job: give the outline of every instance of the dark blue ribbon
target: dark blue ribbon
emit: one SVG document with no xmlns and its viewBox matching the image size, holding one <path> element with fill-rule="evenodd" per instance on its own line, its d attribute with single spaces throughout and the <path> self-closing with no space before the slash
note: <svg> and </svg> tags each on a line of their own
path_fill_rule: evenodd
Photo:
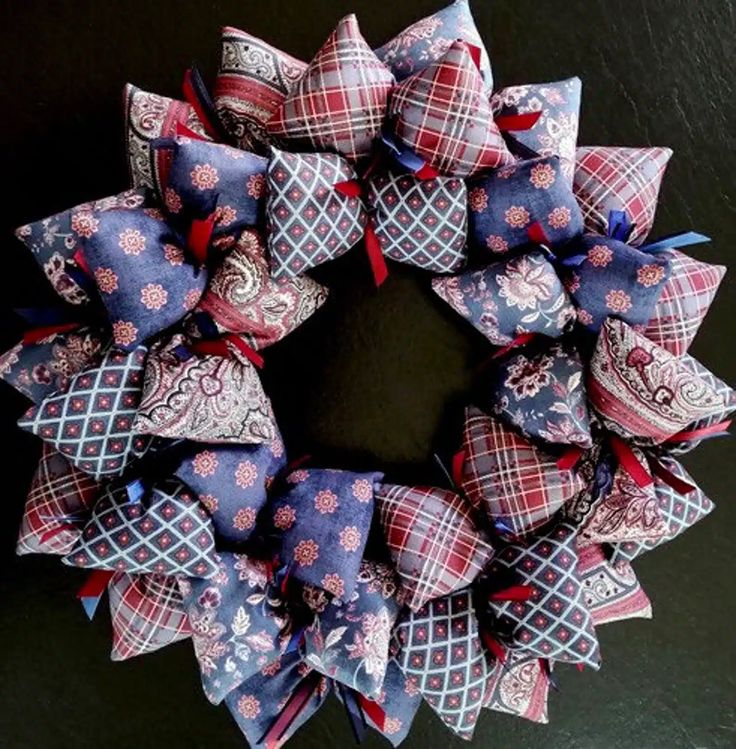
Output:
<svg viewBox="0 0 736 749">
<path fill-rule="evenodd" d="M 426 165 L 426 161 L 416 154 L 413 150 L 402 144 L 399 144 L 394 134 L 384 128 L 381 134 L 381 139 L 383 143 L 388 149 L 396 162 L 415 175 Z"/>
<path fill-rule="evenodd" d="M 365 738 L 367 731 L 367 725 L 364 714 L 354 690 L 348 688 L 338 680 L 337 684 L 348 718 L 355 739 L 358 744 L 362 743 Z"/>
<path fill-rule="evenodd" d="M 50 307 L 16 308 L 13 310 L 17 316 L 21 317 L 29 329 L 52 326 L 69 323 L 75 323 L 80 322 L 79 317 L 76 312 L 61 306 L 48 306 Z"/>
<path fill-rule="evenodd" d="M 626 212 L 621 210 L 610 210 L 608 220 L 608 236 L 613 239 L 623 242 L 628 242 L 635 225 L 631 223 Z"/>
</svg>

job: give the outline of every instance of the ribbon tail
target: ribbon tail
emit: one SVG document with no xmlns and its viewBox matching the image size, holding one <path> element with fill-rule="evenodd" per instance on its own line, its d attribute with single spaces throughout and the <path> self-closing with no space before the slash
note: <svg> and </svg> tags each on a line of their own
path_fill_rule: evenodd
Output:
<svg viewBox="0 0 736 749">
<path fill-rule="evenodd" d="M 270 746 L 277 746 L 288 730 L 304 709 L 319 686 L 321 675 L 317 672 L 312 670 L 300 683 L 289 698 L 283 710 L 259 740 L 258 744 L 264 743 Z"/>
<path fill-rule="evenodd" d="M 384 732 L 386 715 L 385 711 L 375 701 L 371 700 L 359 693 L 357 693 L 358 700 L 364 713 L 381 732 Z"/>
<path fill-rule="evenodd" d="M 361 744 L 365 738 L 367 725 L 366 724 L 361 705 L 354 691 L 349 689 L 340 682 L 336 682 L 342 698 L 343 705 L 345 709 L 356 743 Z"/>
<path fill-rule="evenodd" d="M 114 572 L 105 570 L 94 570 L 90 574 L 85 582 L 78 592 L 76 597 L 79 599 L 90 621 L 92 620 L 94 616 L 100 601 Z"/>
<path fill-rule="evenodd" d="M 577 446 L 570 446 L 560 457 L 557 461 L 557 465 L 560 470 L 572 470 L 578 462 L 585 451 L 581 448 Z"/>
<path fill-rule="evenodd" d="M 208 252 L 211 238 L 214 230 L 215 220 L 215 213 L 213 212 L 204 219 L 193 219 L 191 223 L 187 239 L 187 247 L 199 265 L 203 265 L 207 260 Z"/>
<path fill-rule="evenodd" d="M 726 420 L 715 424 L 695 429 L 682 431 L 665 440 L 666 443 L 675 443 L 706 439 L 716 437 L 729 436 L 729 429 L 733 420 Z"/>
<path fill-rule="evenodd" d="M 230 142 L 229 136 L 222 124 L 218 113 L 200 72 L 196 66 L 192 66 L 185 73 L 182 89 L 185 99 L 191 105 L 204 127 L 208 135 L 218 142 Z"/>
<path fill-rule="evenodd" d="M 502 131 L 524 131 L 532 129 L 537 123 L 542 113 L 541 109 L 533 112 L 503 115 L 498 116 L 495 120 L 496 126 Z"/>
<path fill-rule="evenodd" d="M 649 462 L 651 470 L 656 477 L 674 489 L 679 493 L 684 495 L 694 491 L 697 487 L 689 482 L 679 477 L 667 468 L 656 458 L 650 457 Z"/>
<path fill-rule="evenodd" d="M 618 437 L 611 435 L 610 443 L 613 452 L 619 464 L 629 475 L 639 487 L 645 488 L 651 485 L 654 481 L 652 476 L 640 462 L 636 455 L 628 444 Z"/>
<path fill-rule="evenodd" d="M 364 241 L 366 250 L 373 275 L 376 287 L 380 287 L 384 283 L 388 276 L 388 267 L 382 249 L 371 220 L 369 220 L 365 228 Z"/>
<path fill-rule="evenodd" d="M 493 359 L 501 358 L 513 350 L 527 344 L 536 337 L 536 333 L 524 333 L 519 335 L 508 344 L 497 350 L 492 356 Z"/>
</svg>

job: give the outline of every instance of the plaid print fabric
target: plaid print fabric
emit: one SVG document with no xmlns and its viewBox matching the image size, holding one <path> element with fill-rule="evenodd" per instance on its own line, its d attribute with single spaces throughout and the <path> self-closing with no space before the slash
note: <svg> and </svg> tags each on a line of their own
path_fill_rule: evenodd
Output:
<svg viewBox="0 0 736 749">
<path fill-rule="evenodd" d="M 177 479 L 170 478 L 155 485 L 140 502 L 130 503 L 125 486 L 108 488 L 97 503 L 75 547 L 63 560 L 65 564 L 78 567 L 119 571 L 195 577 L 209 577 L 216 573 L 217 568 L 213 534 L 209 517 L 184 484 Z"/>
<path fill-rule="evenodd" d="M 366 217 L 361 198 L 345 196 L 334 188 L 337 183 L 356 179 L 357 175 L 350 165 L 337 154 L 317 153 L 296 154 L 273 149 L 267 175 L 268 186 L 267 218 L 269 225 L 268 245 L 271 257 L 271 272 L 274 278 L 294 277 L 319 264 L 339 257 L 355 245 L 363 236 Z"/>
<path fill-rule="evenodd" d="M 385 115 L 388 97 L 394 81 L 392 74 L 375 55 L 361 35 L 355 15 L 350 14 L 341 21 L 267 123 L 268 134 L 291 145 L 322 151 L 336 151 L 353 161 L 369 155 L 375 138 L 380 131 Z"/>
<path fill-rule="evenodd" d="M 448 727 L 462 739 L 471 740 L 483 704 L 487 682 L 493 670 L 493 659 L 484 649 L 480 639 L 471 590 L 465 589 L 428 602 L 416 612 L 407 611 L 394 630 L 394 637 L 399 648 L 396 660 L 401 670 Z"/>
<path fill-rule="evenodd" d="M 38 406 L 32 406 L 17 423 L 20 427 L 37 435 L 45 442 L 52 444 L 76 467 L 96 478 L 120 475 L 130 460 L 143 454 L 150 446 L 151 438 L 133 434 L 132 428 L 133 421 L 140 399 L 143 371 L 147 350 L 141 346 L 127 354 L 113 350 L 108 352 L 99 366 L 76 375 L 71 379 L 67 392 L 49 397 Z"/>
<path fill-rule="evenodd" d="M 652 619 L 651 603 L 641 586 L 630 564 L 622 560 L 614 564 L 608 561 L 601 546 L 595 544 L 579 551 L 578 573 L 583 587 L 585 602 L 595 626 L 635 618 Z"/>
<path fill-rule="evenodd" d="M 220 66 L 214 88 L 214 103 L 220 118 L 228 132 L 236 139 L 240 148 L 250 151 L 262 151 L 266 149 L 269 139 L 266 129 L 267 122 L 283 101 L 285 96 L 306 69 L 306 63 L 296 59 L 251 34 L 232 27 L 224 27 L 222 31 L 222 50 Z"/>
<path fill-rule="evenodd" d="M 549 678 L 538 657 L 531 656 L 508 650 L 505 663 L 496 661 L 488 683 L 484 707 L 490 710 L 514 715 L 538 723 L 548 723 L 547 707 L 549 688 Z"/>
<path fill-rule="evenodd" d="M 165 149 L 155 149 L 151 147 L 153 141 L 162 137 L 174 137 L 177 133 L 177 125 L 181 124 L 205 137 L 204 128 L 191 105 L 187 103 L 144 91 L 128 83 L 124 93 L 125 105 L 126 137 L 129 170 L 132 186 L 153 189 L 159 202 L 163 201 L 171 158 L 171 154 Z"/>
<path fill-rule="evenodd" d="M 78 470 L 50 445 L 44 443 L 40 460 L 31 483 L 20 528 L 16 551 L 20 555 L 32 553 L 58 554 L 63 555 L 69 552 L 78 539 L 88 513 L 97 498 L 100 485 L 87 474 Z"/>
<path fill-rule="evenodd" d="M 471 516 L 472 510 L 462 498 L 453 492 L 438 488 L 401 486 L 384 484 L 376 494 L 376 501 L 385 538 L 404 590 L 404 601 L 413 611 L 417 611 L 428 601 L 450 593 L 471 583 L 482 570 L 493 554 L 493 549 L 481 535 Z"/>
<path fill-rule="evenodd" d="M 709 514 L 714 508 L 712 501 L 700 490 L 684 467 L 677 460 L 663 455 L 660 459 L 664 466 L 676 476 L 695 486 L 695 490 L 683 495 L 655 475 L 655 488 L 661 514 L 667 526 L 667 533 L 661 537 L 635 542 L 625 542 L 612 545 L 611 564 L 617 564 L 621 561 L 631 561 L 663 544 L 672 540 Z"/>
<path fill-rule="evenodd" d="M 540 450 L 530 442 L 475 407 L 467 407 L 465 414 L 463 449 L 466 457 L 462 471 L 462 488 L 474 506 L 485 510 L 492 522 L 503 524 L 511 535 L 522 537 L 542 526 L 569 500 L 583 489 L 583 481 L 573 472 L 560 470 L 553 456 Z"/>
<path fill-rule="evenodd" d="M 120 661 L 157 650 L 177 641 L 188 638 L 191 632 L 176 578 L 159 575 L 132 575 L 117 572 L 108 585 L 108 593 L 113 634 L 112 661 Z"/>
<path fill-rule="evenodd" d="M 672 153 L 670 148 L 630 148 L 593 146 L 595 147 L 579 147 L 576 152 L 576 165 L 573 183 L 573 190 L 582 210 L 586 231 L 604 235 L 608 233 L 608 217 L 611 210 L 624 210 L 635 227 L 629 239 L 630 245 L 642 244 L 652 229 L 662 177 Z"/>
<path fill-rule="evenodd" d="M 366 204 L 372 214 L 375 231 L 384 254 L 391 259 L 438 273 L 454 272 L 464 263 L 467 227 L 467 191 L 463 180 L 440 177 L 429 180 L 420 180 L 412 175 L 387 172 L 374 175 L 368 180 Z"/>
<path fill-rule="evenodd" d="M 481 171 L 513 162 L 514 158 L 508 150 L 500 132 L 494 122 L 482 79 L 465 43 L 455 41 L 448 49 L 444 56 L 430 66 L 398 84 L 391 97 L 389 114 L 394 119 L 396 135 L 440 173 L 452 177 L 469 177 Z"/>
<path fill-rule="evenodd" d="M 716 294 L 726 271 L 725 266 L 708 264 L 692 258 L 674 249 L 666 253 L 670 267 L 670 275 L 661 292 L 644 334 L 648 338 L 679 357 L 686 352 L 693 340 Z"/>
<path fill-rule="evenodd" d="M 489 568 L 488 580 L 509 580 L 509 584 L 528 585 L 534 590 L 529 601 L 489 601 L 489 607 L 495 618 L 495 625 L 499 634 L 511 649 L 553 660 L 586 664 L 597 670 L 600 663 L 599 647 L 592 620 L 585 603 L 584 592 L 577 570 L 578 558 L 575 546 L 575 527 L 563 522 L 545 534 L 537 537 L 527 546 L 509 545 L 496 555 Z"/>
</svg>

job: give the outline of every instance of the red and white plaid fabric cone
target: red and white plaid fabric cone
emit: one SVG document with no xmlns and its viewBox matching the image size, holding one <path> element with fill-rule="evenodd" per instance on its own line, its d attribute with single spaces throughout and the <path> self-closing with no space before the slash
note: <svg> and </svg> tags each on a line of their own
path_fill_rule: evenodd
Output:
<svg viewBox="0 0 736 749">
<path fill-rule="evenodd" d="M 310 148 L 319 151 L 337 151 L 350 160 L 357 160 L 370 155 L 374 138 L 379 134 L 385 116 L 389 93 L 394 82 L 393 74 L 375 55 L 360 32 L 356 16 L 352 14 L 343 18 L 268 122 L 267 129 L 270 136 L 293 146 Z"/>
</svg>

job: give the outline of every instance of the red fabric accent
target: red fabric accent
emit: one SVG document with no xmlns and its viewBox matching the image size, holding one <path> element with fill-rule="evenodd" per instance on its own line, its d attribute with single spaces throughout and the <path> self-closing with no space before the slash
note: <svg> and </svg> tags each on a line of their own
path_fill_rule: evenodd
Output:
<svg viewBox="0 0 736 749">
<path fill-rule="evenodd" d="M 187 69 L 184 78 L 182 86 L 185 99 L 195 111 L 195 112 L 202 123 L 207 134 L 216 141 L 220 141 L 220 135 L 218 129 L 210 120 L 197 95 L 191 80 L 192 73 L 192 69 Z"/>
<path fill-rule="evenodd" d="M 584 670 L 584 664 L 580 663 L 578 663 L 577 662 L 576 667 L 579 672 L 583 672 Z"/>
<path fill-rule="evenodd" d="M 649 460 L 650 467 L 655 476 L 670 486 L 681 494 L 687 494 L 697 489 L 695 485 L 688 482 L 676 475 L 667 468 L 656 458 L 650 457 Z"/>
<path fill-rule="evenodd" d="M 336 183 L 335 182 L 334 188 L 342 194 L 348 197 L 361 197 L 363 190 L 362 185 L 356 180 L 348 180 Z"/>
<path fill-rule="evenodd" d="M 286 469 L 287 472 L 291 472 L 304 465 L 312 459 L 312 456 L 308 454 L 305 454 L 291 461 L 288 465 Z"/>
<path fill-rule="evenodd" d="M 416 173 L 415 171 L 415 177 L 423 181 L 427 180 L 434 179 L 439 176 L 439 172 L 429 164 L 425 163 Z"/>
<path fill-rule="evenodd" d="M 97 598 L 104 592 L 110 580 L 115 573 L 113 571 L 101 570 L 92 570 L 85 582 L 76 595 L 77 599 L 88 598 Z"/>
<path fill-rule="evenodd" d="M 466 458 L 466 453 L 464 450 L 460 450 L 453 455 L 452 462 L 452 477 L 456 487 L 461 487 L 463 483 L 463 469 Z"/>
<path fill-rule="evenodd" d="M 529 585 L 514 585 L 502 590 L 491 593 L 488 600 L 495 601 L 526 601 L 530 599 L 534 592 L 533 586 Z"/>
<path fill-rule="evenodd" d="M 496 351 L 491 358 L 496 359 L 505 355 L 514 349 L 527 344 L 537 335 L 534 333 L 523 333 L 514 338 L 510 343 Z"/>
<path fill-rule="evenodd" d="M 319 684 L 321 677 L 318 672 L 312 671 L 299 685 L 294 691 L 280 714 L 258 743 L 264 743 L 270 747 L 277 747 L 280 740 L 308 703 Z"/>
<path fill-rule="evenodd" d="M 468 43 L 466 43 L 467 48 L 474 63 L 478 70 L 482 72 L 481 69 L 481 49 L 479 46 Z"/>
<path fill-rule="evenodd" d="M 228 333 L 223 338 L 230 344 L 234 346 L 253 364 L 261 370 L 264 366 L 264 360 L 262 356 L 237 335 L 232 333 Z"/>
<path fill-rule="evenodd" d="M 645 488 L 653 483 L 653 478 L 649 472 L 643 467 L 630 447 L 625 441 L 614 435 L 610 435 L 610 442 L 612 450 L 620 466 L 625 470 L 638 486 Z"/>
<path fill-rule="evenodd" d="M 557 461 L 557 465 L 560 470 L 571 470 L 577 463 L 584 452 L 582 448 L 576 446 L 572 446 L 567 448 Z"/>
<path fill-rule="evenodd" d="M 521 131 L 528 130 L 534 127 L 541 116 L 542 110 L 521 114 L 503 115 L 495 119 L 497 127 L 502 131 Z"/>
<path fill-rule="evenodd" d="M 43 326 L 26 331 L 23 335 L 22 344 L 34 344 L 55 334 L 67 332 L 76 329 L 81 325 L 77 322 L 69 322 L 55 325 Z"/>
<path fill-rule="evenodd" d="M 187 247 L 199 264 L 204 264 L 207 258 L 210 241 L 214 227 L 215 219 L 214 212 L 205 219 L 193 219 L 190 228 L 187 240 Z"/>
<path fill-rule="evenodd" d="M 538 245 L 549 245 L 549 240 L 541 223 L 537 221 L 532 224 L 528 227 L 527 232 L 530 241 Z"/>
<path fill-rule="evenodd" d="M 39 543 L 43 544 L 60 533 L 67 530 L 73 531 L 77 530 L 77 526 L 69 524 L 64 524 L 66 525 L 61 525 L 46 531 L 42 534 L 40 538 Z"/>
<path fill-rule="evenodd" d="M 220 356 L 227 358 L 232 358 L 233 354 L 232 350 L 230 346 L 237 348 L 249 361 L 259 368 L 263 368 L 264 364 L 264 360 L 262 356 L 235 334 L 229 333 L 217 339 L 197 341 L 189 346 L 190 350 L 197 354 Z"/>
<path fill-rule="evenodd" d="M 215 339 L 211 340 L 198 341 L 190 345 L 189 349 L 196 354 L 218 356 L 228 358 L 233 354 L 224 339 Z"/>
<path fill-rule="evenodd" d="M 506 650 L 500 643 L 487 632 L 483 631 L 481 634 L 483 641 L 487 648 L 500 663 L 504 663 L 506 659 Z"/>
<path fill-rule="evenodd" d="M 368 716 L 377 728 L 382 732 L 384 731 L 386 713 L 377 703 L 358 693 L 357 695 L 359 704 L 364 713 Z"/>
<path fill-rule="evenodd" d="M 727 433 L 732 423 L 732 420 L 726 420 L 712 425 L 691 430 L 682 431 L 668 438 L 665 442 L 670 443 L 676 443 L 684 441 L 691 441 L 716 434 L 720 434 Z"/>
<path fill-rule="evenodd" d="M 388 276 L 388 269 L 382 249 L 371 220 L 369 219 L 365 228 L 364 241 L 376 287 L 381 286 Z"/>
<path fill-rule="evenodd" d="M 78 267 L 86 274 L 91 277 L 93 277 L 93 274 L 89 267 L 80 247 L 74 254 L 72 258 Z"/>
<path fill-rule="evenodd" d="M 184 136 L 196 140 L 207 141 L 207 139 L 201 134 L 195 131 L 188 127 L 182 122 L 176 122 L 176 136 Z"/>
</svg>

